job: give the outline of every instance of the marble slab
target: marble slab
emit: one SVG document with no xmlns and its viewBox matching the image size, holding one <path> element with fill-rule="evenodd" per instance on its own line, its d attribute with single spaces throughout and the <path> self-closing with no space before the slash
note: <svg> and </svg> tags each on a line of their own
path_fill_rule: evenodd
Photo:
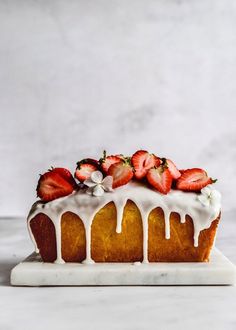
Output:
<svg viewBox="0 0 236 330">
<path fill-rule="evenodd" d="M 43 263 L 38 255 L 34 253 L 25 260 L 17 265 L 11 272 L 11 284 L 14 286 L 94 286 L 117 285 L 231 285 L 235 284 L 236 276 L 236 268 L 220 251 L 215 248 L 212 252 L 211 261 L 208 263 L 152 263 L 148 264 L 134 263 L 96 263 L 91 265 L 87 265 L 75 263 L 68 263 L 61 265 L 49 263 Z"/>
</svg>

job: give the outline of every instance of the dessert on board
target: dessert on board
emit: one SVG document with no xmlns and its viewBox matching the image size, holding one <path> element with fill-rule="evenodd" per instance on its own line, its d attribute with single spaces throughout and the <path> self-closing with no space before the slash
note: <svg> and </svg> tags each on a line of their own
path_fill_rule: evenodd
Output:
<svg viewBox="0 0 236 330">
<path fill-rule="evenodd" d="M 29 213 L 27 221 L 30 235 L 35 247 L 36 252 L 40 254 L 43 261 L 56 263 L 73 262 L 89 264 L 96 262 L 140 262 L 144 263 L 155 262 L 204 262 L 209 261 L 210 255 L 221 213 L 221 195 L 214 187 L 215 181 L 202 168 L 179 169 L 172 160 L 144 150 L 139 150 L 129 157 L 121 154 L 109 155 L 105 152 L 101 158 L 96 160 L 89 158 L 79 161 L 73 175 L 68 169 L 56 167 L 49 170 L 40 176 L 37 187 L 37 195 L 39 200 L 34 203 Z"/>
</svg>

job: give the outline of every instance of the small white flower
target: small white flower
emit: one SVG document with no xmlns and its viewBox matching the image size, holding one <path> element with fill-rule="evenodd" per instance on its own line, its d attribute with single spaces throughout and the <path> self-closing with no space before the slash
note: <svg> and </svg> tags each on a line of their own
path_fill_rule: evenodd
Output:
<svg viewBox="0 0 236 330">
<path fill-rule="evenodd" d="M 89 187 L 86 192 L 97 197 L 102 196 L 104 193 L 104 191 L 108 192 L 112 192 L 113 191 L 112 187 L 113 181 L 113 177 L 111 176 L 107 176 L 104 178 L 103 179 L 103 174 L 99 171 L 95 171 L 91 174 L 90 178 L 84 181 L 84 184 Z"/>
<path fill-rule="evenodd" d="M 198 200 L 205 206 L 208 207 L 211 205 L 215 206 L 214 205 L 220 202 L 221 198 L 221 194 L 216 190 L 211 189 L 209 186 L 204 187 L 206 188 L 201 189 L 201 194 L 197 196 Z"/>
</svg>

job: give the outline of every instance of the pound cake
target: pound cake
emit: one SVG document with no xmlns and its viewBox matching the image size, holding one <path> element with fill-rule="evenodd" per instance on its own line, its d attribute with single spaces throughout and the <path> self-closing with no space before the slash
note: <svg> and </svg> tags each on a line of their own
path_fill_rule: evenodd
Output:
<svg viewBox="0 0 236 330">
<path fill-rule="evenodd" d="M 120 154 L 108 156 L 104 153 L 102 158 L 98 160 L 89 158 L 78 161 L 74 176 L 65 168 L 53 168 L 40 176 L 37 187 L 37 195 L 40 200 L 33 204 L 27 220 L 29 232 L 36 251 L 40 254 L 43 261 L 59 263 L 70 262 L 88 263 L 101 262 L 131 262 L 135 263 L 162 262 L 202 262 L 209 261 L 210 252 L 214 242 L 221 211 L 221 196 L 219 192 L 211 187 L 215 181 L 208 176 L 205 170 L 198 168 L 179 170 L 171 159 L 159 157 L 144 150 L 138 150 L 130 158 Z"/>
</svg>

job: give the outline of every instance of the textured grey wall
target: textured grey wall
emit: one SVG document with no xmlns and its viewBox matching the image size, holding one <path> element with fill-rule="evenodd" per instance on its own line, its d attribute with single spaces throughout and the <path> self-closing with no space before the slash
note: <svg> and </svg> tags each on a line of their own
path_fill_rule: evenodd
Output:
<svg viewBox="0 0 236 330">
<path fill-rule="evenodd" d="M 236 34 L 236 4 L 234 0 L 222 1 L 217 0 L 191 1 L 186 0 L 158 1 L 24 1 L 0 1 L 0 105 L 1 117 L 0 140 L 0 159 L 1 163 L 0 178 L 0 215 L 25 215 L 34 199 L 38 174 L 52 165 L 67 166 L 73 171 L 77 160 L 85 156 L 98 157 L 104 148 L 111 152 L 130 153 L 142 147 L 161 155 L 166 155 L 174 160 L 180 168 L 198 166 L 206 168 L 211 175 L 220 179 L 217 185 L 224 195 L 225 209 L 231 211 L 235 208 L 234 204 L 236 181 Z"/>
</svg>

